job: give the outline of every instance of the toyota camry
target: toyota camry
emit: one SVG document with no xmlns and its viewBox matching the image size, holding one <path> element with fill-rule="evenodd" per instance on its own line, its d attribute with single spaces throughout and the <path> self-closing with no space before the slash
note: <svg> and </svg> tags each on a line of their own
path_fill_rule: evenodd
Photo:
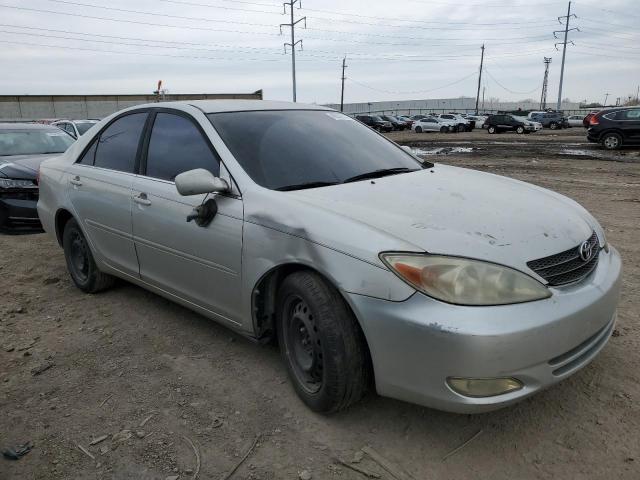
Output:
<svg viewBox="0 0 640 480">
<path fill-rule="evenodd" d="M 575 201 L 543 188 L 496 175 L 426 162 L 354 119 L 324 107 L 280 102 L 222 100 L 152 104 L 125 109 L 105 119 L 61 156 L 41 164 L 38 210 L 43 226 L 63 248 L 71 279 L 83 292 L 94 293 L 109 288 L 118 277 L 164 296 L 258 341 L 276 340 L 296 393 L 314 411 L 332 412 L 352 405 L 370 388 L 385 396 L 453 412 L 481 412 L 509 405 L 563 380 L 589 363 L 606 344 L 615 324 L 622 263 L 597 220 Z"/>
</svg>

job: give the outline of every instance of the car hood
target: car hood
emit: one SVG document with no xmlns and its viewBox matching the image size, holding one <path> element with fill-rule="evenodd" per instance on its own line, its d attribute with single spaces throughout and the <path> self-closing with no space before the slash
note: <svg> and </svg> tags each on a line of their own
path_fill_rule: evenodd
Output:
<svg viewBox="0 0 640 480">
<path fill-rule="evenodd" d="M 604 237 L 599 225 L 588 212 L 575 202 L 561 195 L 526 183 L 495 175 L 456 167 L 438 165 L 431 169 L 341 185 L 282 193 L 288 201 L 274 208 L 266 222 L 281 230 L 285 230 L 379 265 L 378 253 L 389 250 L 420 251 L 481 259 L 528 271 L 526 262 L 561 252 L 577 246 L 596 230 L 602 243 Z M 246 212 L 252 217 L 251 208 Z"/>
<path fill-rule="evenodd" d="M 6 178 L 32 180 L 36 178 L 40 164 L 44 161 L 62 155 L 57 153 L 55 154 L 25 155 L 1 156 L 0 159 L 0 178 Z"/>
</svg>

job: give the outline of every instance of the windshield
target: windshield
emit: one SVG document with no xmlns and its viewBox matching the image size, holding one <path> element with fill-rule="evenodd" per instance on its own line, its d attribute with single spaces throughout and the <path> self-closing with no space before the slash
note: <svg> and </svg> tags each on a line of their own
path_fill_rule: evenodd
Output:
<svg viewBox="0 0 640 480">
<path fill-rule="evenodd" d="M 255 183 L 270 189 L 284 189 L 291 186 L 310 184 L 336 184 L 370 172 L 391 169 L 420 169 L 424 166 L 411 155 L 362 124 L 341 113 L 326 111 L 287 110 L 283 111 L 252 111 L 208 114 L 209 119 L 239 163 Z"/>
<path fill-rule="evenodd" d="M 91 127 L 97 123 L 98 122 L 76 122 L 75 125 L 80 135 L 82 135 L 88 131 Z"/>
<path fill-rule="evenodd" d="M 56 128 L 57 129 L 9 130 L 0 130 L 0 156 L 39 154 L 56 153 L 63 153 L 73 142 L 72 137 Z"/>
</svg>

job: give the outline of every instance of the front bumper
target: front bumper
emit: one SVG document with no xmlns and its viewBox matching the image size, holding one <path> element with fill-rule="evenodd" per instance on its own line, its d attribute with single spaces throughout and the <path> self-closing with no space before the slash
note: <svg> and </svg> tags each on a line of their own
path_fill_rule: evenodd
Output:
<svg viewBox="0 0 640 480">
<path fill-rule="evenodd" d="M 42 227 L 38 215 L 37 208 L 38 194 L 37 189 L 31 189 L 27 190 L 20 190 L 0 192 L 0 230 L 16 232 L 27 231 L 41 231 Z"/>
<path fill-rule="evenodd" d="M 417 293 L 404 302 L 394 302 L 348 293 L 347 298 L 361 324 L 368 343 L 374 368 L 377 392 L 381 395 L 447 411 L 462 413 L 475 413 L 493 410 L 514 403 L 566 378 L 588 364 L 605 345 L 614 327 L 620 287 L 621 261 L 617 251 L 611 247 L 609 253 L 601 251 L 598 267 L 586 280 L 576 285 L 552 289 L 553 295 L 548 299 L 520 304 L 489 307 L 474 307 L 450 305 Z M 512 377 L 523 383 L 523 389 L 496 396 L 477 398 L 460 395 L 446 385 L 447 377 L 485 378 Z"/>
</svg>

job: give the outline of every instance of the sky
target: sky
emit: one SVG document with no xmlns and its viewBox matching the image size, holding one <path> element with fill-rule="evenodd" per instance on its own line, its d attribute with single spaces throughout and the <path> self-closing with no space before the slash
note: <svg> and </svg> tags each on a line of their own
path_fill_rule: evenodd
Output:
<svg viewBox="0 0 640 480">
<path fill-rule="evenodd" d="M 108 94 L 151 93 L 160 79 L 168 93 L 242 93 L 263 89 L 266 99 L 288 100 L 292 98 L 291 55 L 289 27 L 279 25 L 291 22 L 290 9 L 276 0 L 31 0 L 0 0 L 0 95 L 31 94 Z M 553 30 L 564 30 L 557 17 L 567 15 L 568 2 L 544 0 L 306 0 L 294 7 L 294 20 L 303 19 L 295 27 L 297 55 L 297 101 L 312 103 L 339 103 L 342 59 L 346 55 L 345 103 L 476 96 L 481 48 L 486 45 L 482 85 L 486 96 L 506 100 L 539 99 L 544 71 L 543 57 L 551 57 L 548 99 L 557 99 L 562 51 L 563 31 L 555 40 Z M 572 3 L 571 29 L 567 54 L 563 97 L 576 101 L 603 102 L 609 92 L 609 104 L 617 97 L 635 96 L 640 80 L 640 0 L 579 0 Z"/>
</svg>

